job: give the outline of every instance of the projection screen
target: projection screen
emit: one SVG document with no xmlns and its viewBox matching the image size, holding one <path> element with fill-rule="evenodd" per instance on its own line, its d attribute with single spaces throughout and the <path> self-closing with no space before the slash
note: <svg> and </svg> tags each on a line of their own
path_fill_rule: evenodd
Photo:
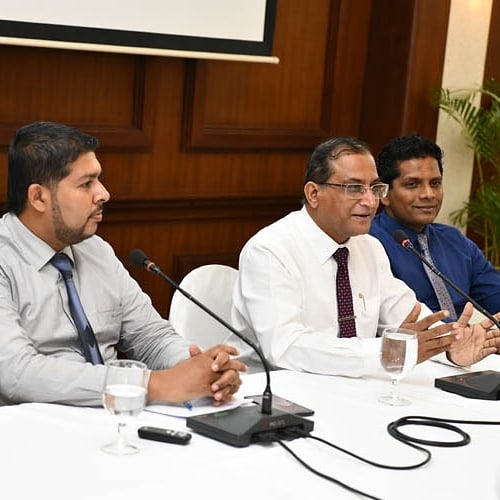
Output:
<svg viewBox="0 0 500 500">
<path fill-rule="evenodd" d="M 0 11 L 0 44 L 19 45 L 79 50 L 84 50 L 195 58 L 223 59 L 278 63 L 278 58 L 272 56 L 272 52 L 277 0 L 87 0 L 83 2 L 69 2 L 65 0 L 24 0 L 20 2 L 3 2 Z"/>
</svg>

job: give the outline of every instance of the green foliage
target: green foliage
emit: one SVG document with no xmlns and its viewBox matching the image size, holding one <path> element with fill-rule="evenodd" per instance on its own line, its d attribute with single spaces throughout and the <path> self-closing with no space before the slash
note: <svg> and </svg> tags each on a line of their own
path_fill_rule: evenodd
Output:
<svg viewBox="0 0 500 500">
<path fill-rule="evenodd" d="M 500 89 L 500 85 L 494 80 L 489 80 L 482 86 L 476 88 L 451 90 L 442 88 L 435 96 L 434 103 L 448 115 L 460 124 L 467 145 L 473 150 L 479 174 L 478 178 L 479 184 L 478 188 L 469 201 L 461 209 L 450 214 L 454 224 L 466 225 L 483 238 L 485 255 L 495 266 L 500 267 Z M 486 178 L 484 169 L 486 164 L 494 166 L 494 173 Z"/>
<path fill-rule="evenodd" d="M 453 224 L 463 225 L 467 224 L 479 235 L 483 238 L 484 244 L 484 252 L 487 257 L 496 267 L 500 267 L 500 189 L 497 183 L 490 182 L 486 182 L 464 206 L 464 207 L 452 213 L 451 217 Z"/>
</svg>

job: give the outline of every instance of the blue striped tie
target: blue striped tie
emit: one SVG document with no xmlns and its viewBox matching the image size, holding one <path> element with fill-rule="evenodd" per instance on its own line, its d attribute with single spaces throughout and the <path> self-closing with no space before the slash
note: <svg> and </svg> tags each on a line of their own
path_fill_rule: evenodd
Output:
<svg viewBox="0 0 500 500">
<path fill-rule="evenodd" d="M 80 300 L 73 280 L 72 267 L 69 257 L 63 253 L 56 253 L 51 260 L 51 264 L 59 270 L 65 282 L 68 295 L 68 300 L 71 314 L 78 332 L 86 360 L 94 364 L 103 364 L 103 360 L 99 349 L 95 335 L 87 318 Z"/>
<path fill-rule="evenodd" d="M 457 318 L 457 314 L 450 294 L 443 280 L 429 269 L 428 266 L 424 265 L 424 269 L 428 277 L 433 288 L 441 309 L 444 310 L 448 310 L 450 314 L 449 318 L 454 322 Z M 423 233 L 417 234 L 417 240 L 425 258 L 434 266 L 434 263 L 430 253 L 427 236 Z"/>
</svg>

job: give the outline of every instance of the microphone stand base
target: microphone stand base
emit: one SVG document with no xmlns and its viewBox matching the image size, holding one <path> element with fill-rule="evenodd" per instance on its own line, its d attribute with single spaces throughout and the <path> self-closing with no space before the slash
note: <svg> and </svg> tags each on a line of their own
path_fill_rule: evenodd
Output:
<svg viewBox="0 0 500 500">
<path fill-rule="evenodd" d="M 273 408 L 270 415 L 263 414 L 260 405 L 239 407 L 235 409 L 187 418 L 186 425 L 198 433 L 236 447 L 246 447 L 252 443 L 294 439 L 294 438 L 307 436 L 314 428 L 314 422 L 296 415 Z"/>
</svg>

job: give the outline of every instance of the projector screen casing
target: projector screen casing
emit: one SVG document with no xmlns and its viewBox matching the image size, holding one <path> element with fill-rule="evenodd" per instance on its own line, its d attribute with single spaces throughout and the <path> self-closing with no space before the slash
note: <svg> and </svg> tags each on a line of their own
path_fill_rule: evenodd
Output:
<svg viewBox="0 0 500 500">
<path fill-rule="evenodd" d="M 52 0 L 45 2 L 27 0 L 21 4 L 13 3 L 2 8 L 0 23 L 0 43 L 5 44 L 70 49 L 218 59 L 252 60 L 266 62 L 278 62 L 272 53 L 277 0 L 165 0 L 120 0 L 89 0 L 83 4 L 73 3 L 69 6 L 64 0 Z"/>
</svg>

